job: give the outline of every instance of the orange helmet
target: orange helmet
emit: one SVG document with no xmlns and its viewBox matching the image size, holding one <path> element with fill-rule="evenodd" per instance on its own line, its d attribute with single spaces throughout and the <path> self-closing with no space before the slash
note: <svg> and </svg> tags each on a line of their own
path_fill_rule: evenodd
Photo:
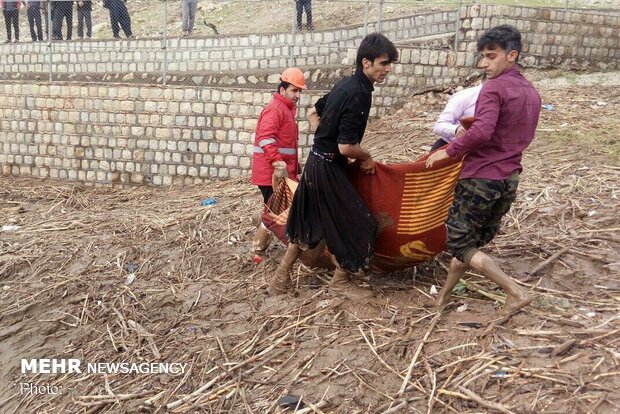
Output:
<svg viewBox="0 0 620 414">
<path fill-rule="evenodd" d="M 307 89 L 303 72 L 297 68 L 293 67 L 287 69 L 283 71 L 280 78 L 282 82 L 286 82 L 295 86 L 301 89 Z"/>
</svg>

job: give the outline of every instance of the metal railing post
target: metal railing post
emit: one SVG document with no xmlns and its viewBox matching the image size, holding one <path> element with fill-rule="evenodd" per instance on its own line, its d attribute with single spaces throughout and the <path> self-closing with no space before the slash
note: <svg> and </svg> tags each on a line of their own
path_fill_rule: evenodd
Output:
<svg viewBox="0 0 620 414">
<path fill-rule="evenodd" d="M 384 0 L 379 0 L 378 20 L 378 25 L 377 23 L 378 28 L 377 32 L 381 32 L 382 30 L 382 24 L 383 6 Z"/>
<path fill-rule="evenodd" d="M 296 12 L 297 6 L 296 1 L 293 1 L 292 17 L 291 22 L 291 40 L 288 44 L 289 66 L 289 67 L 293 67 L 294 65 L 294 56 L 293 58 L 294 50 L 295 37 L 296 19 Z"/>
<path fill-rule="evenodd" d="M 164 14 L 163 12 L 164 18 L 163 39 L 163 43 L 162 47 L 164 52 L 163 63 L 163 68 L 162 84 L 165 86 L 167 82 L 168 63 L 167 48 L 168 44 L 167 33 L 168 9 L 168 0 L 164 0 Z"/>
<path fill-rule="evenodd" d="M 51 0 L 47 1 L 47 20 L 48 38 L 49 60 L 49 82 L 53 82 L 53 62 L 52 39 L 52 31 L 51 8 Z"/>
<path fill-rule="evenodd" d="M 459 3 L 458 8 L 456 12 L 456 26 L 454 44 L 454 51 L 458 53 L 459 44 L 460 40 L 461 18 L 461 16 L 462 0 L 460 0 Z"/>
<path fill-rule="evenodd" d="M 364 35 L 367 36 L 368 34 L 368 22 L 369 10 L 369 6 L 370 0 L 366 0 L 365 5 L 364 25 Z"/>
</svg>

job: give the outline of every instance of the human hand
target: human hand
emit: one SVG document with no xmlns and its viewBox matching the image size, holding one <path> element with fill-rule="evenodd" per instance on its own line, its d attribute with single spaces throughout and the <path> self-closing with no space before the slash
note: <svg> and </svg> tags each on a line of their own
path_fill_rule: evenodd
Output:
<svg viewBox="0 0 620 414">
<path fill-rule="evenodd" d="M 279 179 L 288 177 L 289 176 L 288 172 L 285 168 L 283 169 L 275 169 L 273 174 L 274 174 L 275 177 Z"/>
<path fill-rule="evenodd" d="M 371 175 L 375 173 L 375 163 L 374 158 L 370 157 L 360 162 L 360 169 L 365 173 Z"/>
<path fill-rule="evenodd" d="M 286 169 L 287 168 L 275 168 L 273 173 L 272 176 L 272 186 L 274 190 L 279 186 L 281 182 L 284 178 L 288 177 L 288 173 Z"/>
<path fill-rule="evenodd" d="M 458 126 L 457 131 L 456 129 L 455 137 L 458 138 L 464 135 L 465 135 L 466 131 L 464 127 L 462 126 Z"/>
<path fill-rule="evenodd" d="M 459 120 L 460 123 L 466 130 L 470 128 L 472 125 L 475 119 L 473 116 L 468 116 L 470 117 L 461 117 Z"/>
<path fill-rule="evenodd" d="M 271 163 L 272 167 L 277 170 L 279 169 L 283 169 L 286 170 L 286 164 L 284 161 L 278 160 L 280 161 L 275 161 Z"/>
<path fill-rule="evenodd" d="M 307 117 L 309 121 L 310 125 L 310 132 L 316 132 L 317 129 L 320 122 L 320 118 L 315 108 L 311 108 L 309 112 Z"/>
<path fill-rule="evenodd" d="M 274 169 L 272 176 L 272 185 L 275 190 L 282 179 L 289 176 L 286 166 L 286 163 L 283 161 L 275 161 L 271 163 Z"/>
<path fill-rule="evenodd" d="M 429 156 L 426 161 L 426 167 L 429 168 L 433 166 L 436 162 L 444 160 L 450 158 L 446 150 L 445 149 L 441 149 L 436 151 Z"/>
</svg>

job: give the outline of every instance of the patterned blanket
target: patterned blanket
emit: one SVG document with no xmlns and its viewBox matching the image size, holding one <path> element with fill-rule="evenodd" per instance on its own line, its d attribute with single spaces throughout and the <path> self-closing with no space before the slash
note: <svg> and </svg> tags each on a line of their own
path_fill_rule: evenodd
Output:
<svg viewBox="0 0 620 414">
<path fill-rule="evenodd" d="M 350 165 L 349 177 L 370 210 L 378 224 L 377 242 L 372 266 L 377 270 L 386 271 L 406 269 L 429 260 L 435 255 L 445 250 L 446 233 L 444 224 L 454 195 L 454 188 L 461 172 L 461 162 L 449 159 L 435 164 L 432 168 L 425 168 L 425 161 L 428 155 L 424 155 L 413 163 L 388 165 L 377 163 L 375 175 L 370 176 L 362 173 L 355 163 Z M 286 244 L 285 229 L 289 210 L 297 183 L 289 179 L 285 179 L 279 185 L 263 211 L 262 218 L 264 225 Z M 302 261 L 309 266 L 315 266 L 315 263 L 307 263 L 302 256 Z M 305 255 L 310 258 L 317 255 Z"/>
</svg>

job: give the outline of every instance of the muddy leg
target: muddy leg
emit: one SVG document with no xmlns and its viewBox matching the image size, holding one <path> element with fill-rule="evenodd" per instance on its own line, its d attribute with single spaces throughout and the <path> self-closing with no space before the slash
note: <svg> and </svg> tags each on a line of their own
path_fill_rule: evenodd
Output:
<svg viewBox="0 0 620 414">
<path fill-rule="evenodd" d="M 269 246 L 273 238 L 273 233 L 267 229 L 263 223 L 261 222 L 258 227 L 252 243 L 252 252 L 256 253 L 260 253 L 265 251 Z"/>
<path fill-rule="evenodd" d="M 435 302 L 436 306 L 440 307 L 445 305 L 449 302 L 451 295 L 452 290 L 470 267 L 466 264 L 462 262 L 455 258 L 453 258 L 450 264 L 446 282 L 442 288 Z"/>
<path fill-rule="evenodd" d="M 294 264 L 302 252 L 301 248 L 295 244 L 289 243 L 287 250 L 281 263 L 269 283 L 269 292 L 272 294 L 282 294 L 287 292 L 291 287 L 290 273 Z"/>
<path fill-rule="evenodd" d="M 502 310 L 502 314 L 511 314 L 528 305 L 532 300 L 518 284 L 502 271 L 492 258 L 478 250 L 472 257 L 470 264 L 471 268 L 497 284 L 506 292 L 507 296 L 505 304 Z"/>
</svg>

